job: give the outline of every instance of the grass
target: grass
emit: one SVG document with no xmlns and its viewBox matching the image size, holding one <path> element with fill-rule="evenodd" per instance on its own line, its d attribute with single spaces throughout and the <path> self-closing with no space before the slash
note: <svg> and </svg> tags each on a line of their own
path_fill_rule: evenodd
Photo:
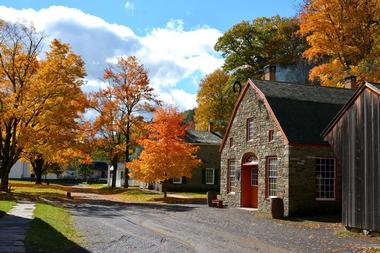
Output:
<svg viewBox="0 0 380 253">
<path fill-rule="evenodd" d="M 97 183 L 84 183 L 83 185 L 93 188 L 98 189 L 107 187 L 107 184 Z"/>
<path fill-rule="evenodd" d="M 26 237 L 26 245 L 28 249 L 41 251 L 44 252 L 70 252 L 81 247 L 77 244 L 81 241 L 81 237 L 74 227 L 69 212 L 62 207 L 55 206 L 44 203 L 37 203 L 34 213 L 34 218 L 28 231 Z"/>
<path fill-rule="evenodd" d="M 185 197 L 194 198 L 207 198 L 207 197 L 206 193 L 196 192 L 170 192 L 167 194 L 180 195 Z"/>
<path fill-rule="evenodd" d="M 14 200 L 0 200 L 0 217 L 2 216 L 10 210 L 16 203 Z"/>
<path fill-rule="evenodd" d="M 126 189 L 123 189 L 123 192 L 117 194 L 117 197 L 124 201 L 131 202 L 151 202 L 155 200 L 155 198 L 158 198 L 162 196 L 162 195 L 157 193 L 140 190 L 139 188 L 130 188 Z M 115 190 L 119 190 L 117 189 L 112 189 Z"/>
</svg>

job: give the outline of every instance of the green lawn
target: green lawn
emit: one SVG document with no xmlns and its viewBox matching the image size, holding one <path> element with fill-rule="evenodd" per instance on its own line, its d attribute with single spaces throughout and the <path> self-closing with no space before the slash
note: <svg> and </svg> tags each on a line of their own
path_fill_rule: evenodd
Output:
<svg viewBox="0 0 380 253">
<path fill-rule="evenodd" d="M 14 200 L 0 200 L 0 217 L 2 216 L 10 210 L 16 203 Z"/>
<path fill-rule="evenodd" d="M 206 193 L 196 192 L 169 192 L 168 194 L 180 195 L 185 197 L 194 198 L 205 198 L 207 197 Z"/>
<path fill-rule="evenodd" d="M 124 201 L 131 202 L 146 202 L 155 201 L 155 198 L 159 198 L 162 197 L 162 194 L 159 194 L 151 192 L 141 190 L 138 188 L 130 188 L 126 189 L 123 189 L 123 192 L 117 194 L 116 196 L 122 200 Z"/>
<path fill-rule="evenodd" d="M 81 242 L 81 237 L 74 227 L 69 212 L 63 208 L 44 203 L 37 203 L 34 213 L 34 218 L 27 233 L 26 240 L 26 245 L 28 249 L 37 251 L 48 252 L 67 252 L 74 251 L 79 248 L 78 243 Z"/>
</svg>

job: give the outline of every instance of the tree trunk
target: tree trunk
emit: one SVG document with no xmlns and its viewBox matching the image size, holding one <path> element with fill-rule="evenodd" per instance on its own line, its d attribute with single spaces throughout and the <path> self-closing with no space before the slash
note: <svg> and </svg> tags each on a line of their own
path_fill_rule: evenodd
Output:
<svg viewBox="0 0 380 253">
<path fill-rule="evenodd" d="M 43 170 L 44 160 L 41 158 L 37 158 L 39 159 L 34 160 L 34 166 L 32 165 L 33 168 L 36 176 L 36 181 L 34 182 L 38 185 L 41 185 L 42 183 L 42 178 Z"/>
<path fill-rule="evenodd" d="M 111 163 L 112 163 L 113 168 L 112 179 L 112 183 L 111 187 L 114 188 L 116 187 L 117 171 L 118 156 L 114 156 L 112 159 Z"/>
<path fill-rule="evenodd" d="M 162 190 L 164 194 L 164 197 L 166 200 L 167 196 L 167 180 L 164 180 L 162 186 Z"/>
<path fill-rule="evenodd" d="M 1 178 L 1 182 L 0 191 L 3 191 L 8 192 L 9 175 L 9 173 L 7 173 L 6 169 L 5 169 L 2 174 Z"/>
<path fill-rule="evenodd" d="M 128 188 L 129 186 L 128 179 L 129 181 L 129 171 L 127 167 L 127 163 L 130 162 L 129 147 L 130 149 L 130 125 L 131 124 L 127 123 L 126 136 L 126 142 L 125 159 L 125 177 L 124 188 Z"/>
</svg>

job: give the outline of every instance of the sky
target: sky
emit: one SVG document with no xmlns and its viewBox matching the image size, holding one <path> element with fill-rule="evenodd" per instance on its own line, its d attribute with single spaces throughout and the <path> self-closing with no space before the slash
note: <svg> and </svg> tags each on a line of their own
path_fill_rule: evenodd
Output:
<svg viewBox="0 0 380 253">
<path fill-rule="evenodd" d="M 86 92 L 94 91 L 102 88 L 106 85 L 102 80 L 103 69 L 108 65 L 115 63 L 118 57 L 135 55 L 148 71 L 150 82 L 160 99 L 166 104 L 176 105 L 180 111 L 194 108 L 196 104 L 196 94 L 201 79 L 223 65 L 223 57 L 213 49 L 218 38 L 226 31 L 234 25 L 244 20 L 251 20 L 257 17 L 278 15 L 283 16 L 294 16 L 298 10 L 299 0 L 155 0 L 69 0 L 63 1 L 41 0 L 0 0 L 0 19 L 12 22 L 20 22 L 34 25 L 36 29 L 46 35 L 44 46 L 46 50 L 53 37 L 71 44 L 73 50 L 82 56 L 86 64 L 87 75 L 86 82 L 83 88 Z"/>
</svg>

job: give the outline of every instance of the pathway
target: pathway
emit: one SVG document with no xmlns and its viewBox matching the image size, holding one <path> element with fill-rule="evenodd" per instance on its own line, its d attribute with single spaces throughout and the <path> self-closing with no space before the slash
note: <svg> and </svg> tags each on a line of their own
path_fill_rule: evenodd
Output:
<svg viewBox="0 0 380 253">
<path fill-rule="evenodd" d="M 0 252 L 5 253 L 18 253 L 25 252 L 25 247 L 24 243 L 27 230 L 33 218 L 33 212 L 35 208 L 35 204 L 33 202 L 25 201 L 19 201 L 5 216 L 0 219 Z"/>
</svg>

